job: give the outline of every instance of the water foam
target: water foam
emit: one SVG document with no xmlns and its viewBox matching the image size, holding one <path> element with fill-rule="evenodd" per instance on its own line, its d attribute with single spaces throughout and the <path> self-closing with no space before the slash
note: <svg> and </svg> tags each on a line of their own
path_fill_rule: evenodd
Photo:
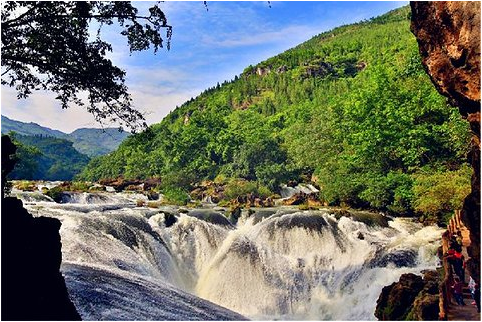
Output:
<svg viewBox="0 0 482 322">
<path fill-rule="evenodd" d="M 235 228 L 222 222 L 211 212 L 198 209 L 185 214 L 175 207 L 166 207 L 154 210 L 134 206 L 131 198 L 131 205 L 112 207 L 95 204 L 57 204 L 50 202 L 40 202 L 28 205 L 33 214 L 57 217 L 62 221 L 63 265 L 69 290 L 73 293 L 84 318 L 111 318 L 117 316 L 133 319 L 162 317 L 184 319 L 190 306 L 194 317 L 207 319 L 206 310 L 220 310 L 213 304 L 207 304 L 196 296 L 254 319 L 372 320 L 377 298 L 383 287 L 397 280 L 401 274 L 409 272 L 419 273 L 424 269 L 436 267 L 438 260 L 435 255 L 441 231 L 435 227 L 422 227 L 419 223 L 399 218 L 390 222 L 389 227 L 370 226 L 347 217 L 337 218 L 325 211 L 297 211 L 277 208 L 251 215 L 245 212 Z M 141 311 L 143 297 L 151 303 L 161 303 L 163 297 L 179 298 L 180 305 L 174 305 L 171 313 L 152 308 L 153 316 L 148 313 L 149 302 Z M 217 311 L 216 318 L 242 318 L 229 311 Z M 174 224 L 166 227 L 166 217 L 175 215 L 177 219 Z M 109 297 L 114 304 L 95 302 L 97 298 Z M 100 275 L 98 284 L 89 277 Z M 116 196 L 116 200 L 126 199 L 123 195 Z M 93 297 L 94 304 L 89 304 L 89 296 Z M 128 298 L 116 300 L 121 295 Z"/>
</svg>

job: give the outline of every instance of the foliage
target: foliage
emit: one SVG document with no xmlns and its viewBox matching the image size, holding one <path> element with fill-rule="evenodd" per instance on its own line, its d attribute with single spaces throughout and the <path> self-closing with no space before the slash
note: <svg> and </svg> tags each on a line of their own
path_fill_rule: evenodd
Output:
<svg viewBox="0 0 482 322">
<path fill-rule="evenodd" d="M 169 203 L 167 204 L 182 205 L 180 206 L 185 205 L 190 201 L 190 198 L 186 191 L 181 188 L 175 187 L 168 187 L 162 189 L 162 192 L 164 196 L 164 202 Z"/>
<path fill-rule="evenodd" d="M 24 136 L 11 133 L 14 144 L 18 146 L 17 153 L 17 157 L 19 161 L 9 176 L 10 179 L 45 180 L 70 180 L 85 167 L 89 161 L 88 157 L 76 151 L 72 146 L 72 142 L 62 139 L 52 137 L 38 136 Z"/>
<path fill-rule="evenodd" d="M 2 151 L 1 156 L 1 189 L 2 189 L 1 193 L 2 201 L 6 194 L 9 194 L 11 190 L 11 182 L 7 181 L 7 177 L 11 172 L 14 168 L 17 161 L 16 154 L 17 146 L 12 142 L 10 137 L 6 135 L 2 135 L 1 140 L 1 147 Z"/>
<path fill-rule="evenodd" d="M 225 194 L 225 199 L 230 200 L 250 194 L 263 199 L 271 195 L 270 189 L 257 182 L 237 179 L 231 179 L 225 187 L 224 196 Z"/>
<path fill-rule="evenodd" d="M 406 215 L 414 213 L 414 174 L 423 169 L 441 173 L 460 170 L 469 140 L 468 125 L 435 89 L 423 69 L 416 41 L 409 29 L 408 7 L 404 7 L 377 18 L 334 29 L 256 65 L 246 68 L 240 76 L 208 90 L 174 110 L 159 124 L 151 126 L 148 131 L 129 137 L 110 155 L 91 162 L 79 177 L 90 180 L 116 176 L 147 177 L 159 175 L 164 178 L 183 171 L 190 175 L 189 182 L 218 178 L 232 179 L 226 192 L 230 199 L 264 186 L 275 192 L 281 183 L 293 180 L 298 182 L 315 175 L 322 199 L 330 204 L 375 209 Z"/>
<path fill-rule="evenodd" d="M 55 202 L 60 203 L 62 200 L 63 190 L 59 185 L 48 190 L 45 194 L 54 200 Z"/>
<path fill-rule="evenodd" d="M 434 216 L 442 216 L 453 212 L 453 209 L 461 209 L 464 199 L 470 192 L 471 187 L 470 178 L 472 170 L 468 165 L 464 165 L 460 169 L 453 171 L 435 171 L 431 169 L 422 169 L 413 175 L 414 179 L 414 184 L 413 188 L 414 194 L 414 209 L 419 212 Z"/>
<path fill-rule="evenodd" d="M 123 28 L 121 35 L 126 36 L 131 51 L 147 50 L 152 46 L 155 52 L 163 46 L 162 28 L 167 29 L 166 39 L 170 40 L 172 29 L 167 23 L 166 17 L 157 4 L 151 7 L 147 16 L 142 16 L 128 1 L 74 1 L 70 2 L 56 1 L 23 2 L 8 1 L 2 5 L 1 16 L 1 32 L 2 48 L 1 63 L 5 70 L 2 74 L 2 84 L 15 87 L 19 98 L 24 98 L 30 95 L 33 90 L 46 89 L 56 92 L 63 108 L 73 104 L 86 106 L 87 110 L 100 122 L 105 120 L 120 121 L 135 130 L 144 119 L 140 112 L 132 108 L 132 101 L 125 84 L 125 72 L 112 64 L 105 54 L 112 50 L 112 46 L 100 38 L 100 28 L 104 25 L 110 25 L 116 22 Z M 89 25 L 94 21 L 100 26 L 95 39 L 90 40 Z M 86 92 L 88 96 L 86 104 L 80 97 L 80 92 Z"/>
</svg>

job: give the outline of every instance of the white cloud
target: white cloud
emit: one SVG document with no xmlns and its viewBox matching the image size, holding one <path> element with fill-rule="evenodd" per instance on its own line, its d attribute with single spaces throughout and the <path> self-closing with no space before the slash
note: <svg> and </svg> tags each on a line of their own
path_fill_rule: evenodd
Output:
<svg viewBox="0 0 482 322">
<path fill-rule="evenodd" d="M 259 33 L 245 33 L 247 32 L 226 34 L 220 37 L 204 36 L 203 38 L 203 42 L 209 45 L 225 47 L 232 47 L 249 46 L 262 44 L 279 43 L 293 43 L 297 44 L 301 41 L 306 40 L 320 32 L 320 28 L 316 27 L 300 25 L 292 25 L 276 31 L 267 31 Z"/>
<path fill-rule="evenodd" d="M 2 106 L 1 113 L 13 119 L 25 122 L 34 122 L 47 127 L 69 133 L 75 129 L 81 127 L 101 127 L 94 120 L 93 116 L 84 109 L 76 106 L 70 107 L 67 109 L 62 109 L 59 102 L 55 98 L 55 94 L 50 92 L 38 91 L 33 92 L 27 99 L 17 99 L 15 90 L 8 87 L 2 86 L 1 95 L 1 102 Z"/>
</svg>

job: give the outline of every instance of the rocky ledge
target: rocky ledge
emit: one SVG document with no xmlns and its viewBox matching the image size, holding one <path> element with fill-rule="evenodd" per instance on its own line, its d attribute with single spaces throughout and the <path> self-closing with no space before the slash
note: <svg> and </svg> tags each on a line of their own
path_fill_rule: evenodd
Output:
<svg viewBox="0 0 482 322">
<path fill-rule="evenodd" d="M 6 177 L 7 173 L 13 169 L 15 162 L 11 157 L 16 149 L 8 137 L 2 137 L 2 210 L 1 243 L 2 277 L 1 292 L 2 296 L 1 315 L 1 320 L 80 320 L 81 318 L 69 297 L 63 276 L 60 271 L 62 257 L 61 250 L 61 243 L 59 231 L 61 224 L 58 219 L 42 217 L 35 218 L 24 209 L 21 201 L 15 198 L 4 196 Z"/>
<path fill-rule="evenodd" d="M 400 277 L 399 281 L 383 288 L 378 300 L 375 315 L 380 320 L 386 321 L 389 320 L 438 320 L 439 312 L 439 275 L 437 271 L 426 271 L 423 277 L 413 274 L 404 274 Z"/>
</svg>

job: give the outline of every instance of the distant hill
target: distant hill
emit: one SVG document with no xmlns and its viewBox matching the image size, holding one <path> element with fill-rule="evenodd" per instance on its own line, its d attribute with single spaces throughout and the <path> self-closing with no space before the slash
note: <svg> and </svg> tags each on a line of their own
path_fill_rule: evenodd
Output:
<svg viewBox="0 0 482 322">
<path fill-rule="evenodd" d="M 72 142 L 61 138 L 40 134 L 33 136 L 28 136 L 15 134 L 12 138 L 17 147 L 17 154 L 19 160 L 15 168 L 9 176 L 12 179 L 41 180 L 72 180 L 82 169 L 89 161 L 89 157 L 80 153 L 72 147 Z"/>
<path fill-rule="evenodd" d="M 32 122 L 26 123 L 14 120 L 13 120 L 3 115 L 1 117 L 1 133 L 6 134 L 12 131 L 24 136 L 39 136 L 39 135 L 64 139 L 73 142 L 73 146 L 78 152 L 92 157 L 107 154 L 116 149 L 119 145 L 131 133 L 125 132 L 120 132 L 115 128 L 98 129 L 94 128 L 84 128 L 78 129 L 69 134 L 56 130 L 51 129 Z"/>
<path fill-rule="evenodd" d="M 116 149 L 120 144 L 129 134 L 128 132 L 119 132 L 119 130 L 115 128 L 100 129 L 90 128 L 81 128 L 74 131 L 67 136 L 69 140 L 73 141 L 73 147 L 82 153 L 91 156 L 98 156 L 110 153 Z"/>
<path fill-rule="evenodd" d="M 59 138 L 66 138 L 67 134 L 60 131 L 51 129 L 32 122 L 26 123 L 19 121 L 13 120 L 3 115 L 1 117 L 1 133 L 6 134 L 12 131 L 17 133 L 21 135 L 36 135 L 51 136 Z"/>
</svg>

